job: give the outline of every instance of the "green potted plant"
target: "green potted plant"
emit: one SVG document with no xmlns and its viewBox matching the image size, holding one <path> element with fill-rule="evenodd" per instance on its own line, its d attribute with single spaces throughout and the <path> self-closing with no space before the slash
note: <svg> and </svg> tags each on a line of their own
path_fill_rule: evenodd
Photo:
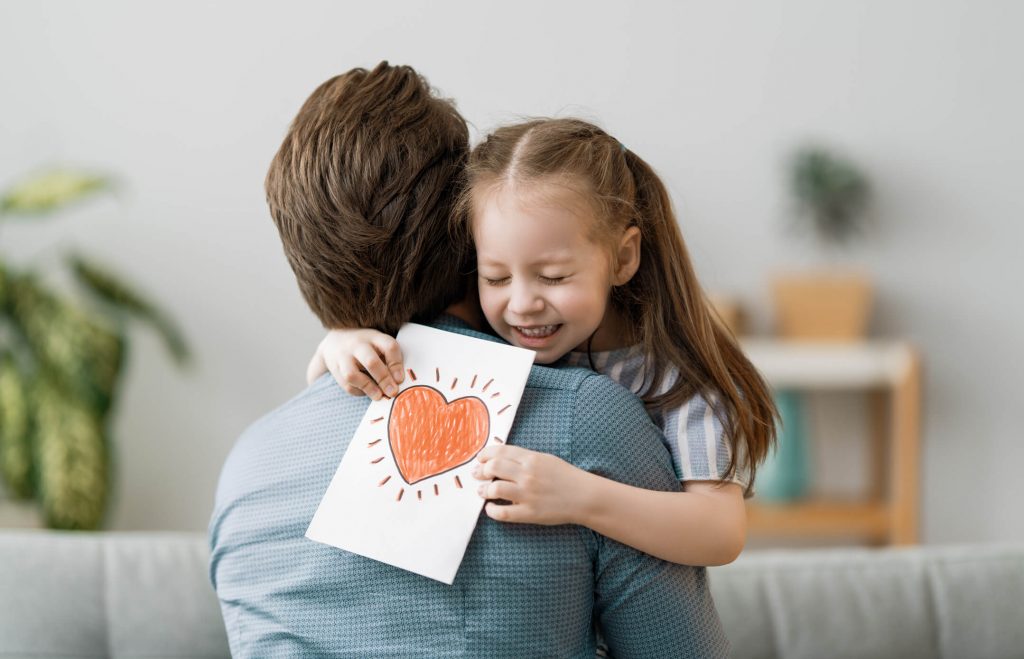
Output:
<svg viewBox="0 0 1024 659">
<path fill-rule="evenodd" d="M 157 331 L 177 364 L 188 359 L 187 345 L 170 318 L 120 277 L 82 254 L 70 253 L 61 262 L 75 284 L 73 291 L 60 288 L 39 269 L 14 267 L 0 254 L 0 480 L 11 498 L 37 502 L 44 525 L 62 529 L 98 529 L 107 507 L 111 476 L 111 428 L 128 342 L 127 326 L 131 321 L 141 321 Z M 10 220 L 39 221 L 112 187 L 110 178 L 68 170 L 53 170 L 33 176 L 4 191 L 0 197 L 0 231 Z"/>
<path fill-rule="evenodd" d="M 794 203 L 794 227 L 809 233 L 819 246 L 830 252 L 847 246 L 864 233 L 867 220 L 866 212 L 870 201 L 870 185 L 857 166 L 823 147 L 812 144 L 796 150 L 788 165 L 789 190 Z M 788 339 L 830 340 L 846 341 L 864 338 L 869 320 L 873 293 L 871 279 L 862 273 L 828 268 L 816 272 L 776 275 L 772 280 L 779 334 Z"/>
</svg>

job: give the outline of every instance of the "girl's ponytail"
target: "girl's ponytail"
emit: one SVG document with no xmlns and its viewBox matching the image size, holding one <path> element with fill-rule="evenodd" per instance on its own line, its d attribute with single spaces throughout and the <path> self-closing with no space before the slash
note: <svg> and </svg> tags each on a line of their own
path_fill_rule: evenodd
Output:
<svg viewBox="0 0 1024 659">
<path fill-rule="evenodd" d="M 665 186 L 647 163 L 633 152 L 625 149 L 624 158 L 635 185 L 633 222 L 640 228 L 642 236 L 640 268 L 632 280 L 616 291 L 613 300 L 636 329 L 646 357 L 647 385 L 642 397 L 649 406 L 659 410 L 679 407 L 696 394 L 702 395 L 714 409 L 725 431 L 726 440 L 731 448 L 729 466 L 722 478 L 729 479 L 742 469 L 751 490 L 757 469 L 776 440 L 775 422 L 777 413 L 769 387 L 744 354 L 733 336 L 716 317 L 700 286 L 690 260 Z M 665 387 L 671 365 L 678 371 L 678 377 L 671 386 Z"/>
</svg>

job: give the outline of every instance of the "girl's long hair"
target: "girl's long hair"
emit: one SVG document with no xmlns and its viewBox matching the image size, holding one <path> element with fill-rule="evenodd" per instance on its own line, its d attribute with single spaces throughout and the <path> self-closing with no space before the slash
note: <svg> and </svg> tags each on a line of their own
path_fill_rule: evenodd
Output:
<svg viewBox="0 0 1024 659">
<path fill-rule="evenodd" d="M 633 332 L 629 342 L 640 345 L 645 356 L 643 398 L 649 409 L 660 411 L 681 407 L 693 396 L 702 395 L 714 409 L 731 450 L 728 468 L 721 478 L 728 481 L 741 469 L 749 480 L 746 494 L 751 493 L 757 468 L 776 441 L 776 408 L 768 385 L 741 350 L 734 337 L 716 317 L 697 280 L 665 186 L 646 162 L 598 127 L 578 119 L 537 119 L 497 129 L 472 151 L 468 167 L 469 181 L 455 221 L 468 221 L 476 196 L 494 186 L 551 183 L 572 187 L 592 206 L 599 223 L 597 236 L 613 245 L 629 225 L 641 229 L 641 266 L 630 282 L 612 289 L 611 302 Z M 679 377 L 668 386 L 673 366 Z"/>
</svg>

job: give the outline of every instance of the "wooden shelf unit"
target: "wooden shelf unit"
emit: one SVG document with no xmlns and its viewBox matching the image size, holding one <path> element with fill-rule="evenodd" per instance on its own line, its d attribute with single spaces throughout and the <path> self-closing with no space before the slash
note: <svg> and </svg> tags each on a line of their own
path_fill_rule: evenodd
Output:
<svg viewBox="0 0 1024 659">
<path fill-rule="evenodd" d="M 750 503 L 748 507 L 750 534 L 767 537 L 799 536 L 812 537 L 857 536 L 875 544 L 905 545 L 917 543 L 919 520 L 919 481 L 921 368 L 918 353 L 906 342 L 874 341 L 838 343 L 749 339 L 741 342 L 745 352 L 773 388 L 803 390 L 864 390 L 870 394 L 872 435 L 869 439 L 870 462 L 869 491 L 866 500 L 853 502 L 803 499 L 792 502 L 767 504 Z"/>
</svg>

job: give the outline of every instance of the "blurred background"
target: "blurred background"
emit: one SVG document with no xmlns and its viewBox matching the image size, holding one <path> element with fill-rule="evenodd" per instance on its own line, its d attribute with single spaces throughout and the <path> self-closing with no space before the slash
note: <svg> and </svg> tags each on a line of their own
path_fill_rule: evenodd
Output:
<svg viewBox="0 0 1024 659">
<path fill-rule="evenodd" d="M 266 168 L 303 100 L 320 82 L 354 66 L 371 67 L 382 59 L 413 65 L 459 106 L 479 137 L 500 123 L 532 115 L 577 115 L 597 122 L 653 165 L 671 189 L 683 232 L 704 285 L 733 322 L 777 389 L 788 420 L 785 462 L 766 471 L 761 531 L 793 529 L 786 542 L 996 542 L 1024 540 L 1023 432 L 1018 414 L 1024 402 L 1024 305 L 1020 301 L 1024 207 L 1017 181 L 1024 172 L 1024 47 L 1018 37 L 1024 6 L 1014 2 L 769 0 L 762 2 L 519 2 L 496 7 L 473 2 L 327 3 L 134 3 L 10 2 L 0 5 L 0 189 L 14 191 L 0 221 L 0 258 L 8 275 L 37 271 L 49 290 L 72 296 L 76 280 L 107 305 L 127 299 L 106 275 L 144 296 L 130 317 L 121 376 L 109 414 L 110 498 L 101 526 L 116 530 L 205 530 L 222 461 L 243 428 L 304 388 L 304 369 L 323 332 L 302 301 L 266 208 L 262 188 Z M 780 281 L 793 274 L 829 281 L 852 273 L 863 305 L 852 330 L 789 328 Z M 101 190 L 52 214 L 20 213 L 16 203 L 41 203 L 38 189 L 18 187 L 58 168 L 44 190 Z M 45 524 L 37 503 L 15 503 L 10 486 L 0 497 L 0 526 Z M 74 472 L 76 449 L 61 438 L 86 437 L 54 421 L 57 460 Z M 832 204 L 852 232 L 834 241 L 814 223 Z M 17 331 L 3 326 L 3 351 L 25 350 Z M 178 368 L 173 347 L 179 333 L 192 357 Z M 64 268 L 67 253 L 88 255 L 86 266 Z M 3 304 L 13 306 L 9 275 Z M 893 524 L 911 533 L 894 537 Z"/>
</svg>

